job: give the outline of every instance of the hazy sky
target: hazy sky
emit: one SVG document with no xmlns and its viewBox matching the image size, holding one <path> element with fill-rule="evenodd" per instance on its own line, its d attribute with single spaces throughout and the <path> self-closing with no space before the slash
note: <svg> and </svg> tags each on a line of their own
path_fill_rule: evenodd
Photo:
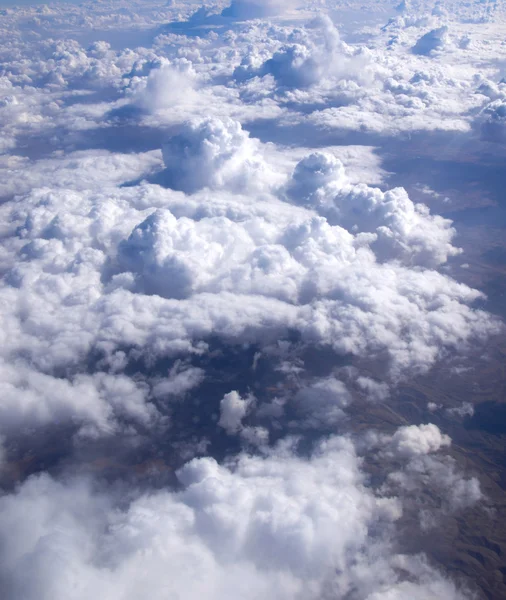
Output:
<svg viewBox="0 0 506 600">
<path fill-rule="evenodd" d="M 26 5 L 47 4 L 51 4 L 63 2 L 68 3 L 80 4 L 82 0 L 52 0 L 48 1 L 40 0 L 0 0 L 0 6 L 15 6 Z"/>
</svg>

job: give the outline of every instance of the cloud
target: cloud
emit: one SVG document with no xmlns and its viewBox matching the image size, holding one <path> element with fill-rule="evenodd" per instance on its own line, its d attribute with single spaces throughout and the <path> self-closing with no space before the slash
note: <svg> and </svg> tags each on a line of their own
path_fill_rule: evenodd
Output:
<svg viewBox="0 0 506 600">
<path fill-rule="evenodd" d="M 413 504 L 419 511 L 419 518 L 422 529 L 429 529 L 438 524 L 445 515 L 458 513 L 476 505 L 484 500 L 479 480 L 475 477 L 466 477 L 457 466 L 455 460 L 447 456 L 438 457 L 421 453 L 414 457 L 400 470 L 390 473 L 387 484 L 383 490 L 387 493 L 400 493 L 403 497 L 403 501 L 405 505 Z M 424 503 L 428 497 L 432 498 L 424 508 Z M 437 504 L 433 501 L 437 497 Z"/>
<path fill-rule="evenodd" d="M 473 476 L 468 476 L 459 466 L 455 459 L 443 451 L 451 445 L 451 438 L 445 434 L 434 424 L 423 425 L 409 425 L 400 427 L 391 435 L 369 430 L 362 437 L 358 445 L 366 456 L 375 450 L 380 460 L 389 464 L 387 476 L 378 491 L 387 497 L 396 496 L 403 504 L 403 517 L 406 521 L 415 520 L 424 532 L 442 524 L 449 515 L 459 513 L 482 504 L 486 499 L 482 492 L 479 480 Z"/>
<path fill-rule="evenodd" d="M 218 188 L 227 187 L 238 190 L 254 187 L 256 181 L 268 178 L 268 169 L 258 156 L 256 144 L 242 128 L 239 123 L 230 119 L 223 120 L 211 118 L 207 119 L 195 119 L 185 124 L 180 133 L 172 137 L 163 145 L 163 157 L 166 168 L 166 180 L 168 185 L 174 189 L 192 193 L 204 187 Z"/>
<path fill-rule="evenodd" d="M 87 435 L 109 435 L 122 429 L 124 424 L 128 422 L 135 425 L 148 426 L 154 423 L 159 415 L 153 405 L 147 402 L 147 388 L 142 385 L 121 374 L 115 375 L 103 373 L 97 373 L 93 375 L 81 374 L 69 379 L 58 378 L 38 371 L 20 361 L 17 365 L 2 362 L 0 368 L 2 397 L 3 399 L 0 411 L 2 422 L 0 429 L 7 436 L 14 436 L 26 427 L 40 427 L 71 423 L 86 432 Z"/>
<path fill-rule="evenodd" d="M 462 418 L 467 417 L 465 416 L 472 417 L 475 411 L 473 404 L 469 402 L 463 402 L 460 406 L 449 408 L 447 408 L 445 412 L 450 415 Z"/>
<path fill-rule="evenodd" d="M 301 388 L 294 396 L 292 403 L 298 417 L 301 421 L 302 426 L 321 430 L 322 429 L 333 428 L 346 417 L 344 410 L 351 402 L 351 398 L 350 394 L 342 382 L 332 378 L 320 380 L 307 387 Z"/>
<path fill-rule="evenodd" d="M 321 15 L 310 22 L 304 30 L 300 31 L 294 37 L 297 43 L 285 43 L 269 58 L 261 63 L 255 60 L 255 56 L 246 56 L 240 66 L 235 69 L 234 78 L 239 82 L 250 78 L 271 75 L 279 86 L 283 88 L 308 88 L 330 77 L 360 79 L 367 78 L 365 65 L 367 61 L 365 54 L 355 53 L 350 47 L 340 40 L 339 33 L 330 18 L 325 15 Z"/>
<path fill-rule="evenodd" d="M 141 79 L 136 85 L 131 86 L 134 103 L 150 113 L 162 110 L 173 109 L 175 105 L 188 105 L 195 101 L 197 96 L 196 87 L 196 74 L 192 67 L 192 62 L 180 60 L 175 64 L 165 61 L 157 68 L 153 68 L 145 79 Z"/>
<path fill-rule="evenodd" d="M 402 188 L 390 190 L 385 193 L 376 188 L 360 185 L 356 186 L 348 184 L 342 163 L 333 156 L 319 152 L 308 156 L 298 163 L 287 187 L 287 194 L 293 201 L 315 209 L 333 224 L 341 226 L 352 232 L 373 234 L 375 238 L 369 238 L 376 255 L 380 260 L 399 259 L 410 264 L 423 264 L 427 266 L 434 266 L 446 261 L 449 256 L 458 254 L 460 250 L 450 245 L 455 232 L 450 221 L 437 216 L 430 215 L 429 209 L 421 204 L 414 204 Z"/>
<path fill-rule="evenodd" d="M 433 424 L 427 424 L 419 426 L 412 425 L 399 428 L 393 436 L 390 442 L 390 451 L 396 455 L 406 458 L 432 453 L 437 451 L 443 447 L 450 445 L 451 441 L 448 435 L 442 434 L 438 427 Z"/>
<path fill-rule="evenodd" d="M 385 400 L 389 397 L 390 391 L 388 384 L 374 380 L 369 377 L 363 376 L 359 376 L 356 381 L 356 383 L 360 389 L 364 392 L 367 398 L 371 401 L 381 401 Z"/>
<path fill-rule="evenodd" d="M 224 396 L 220 403 L 220 418 L 217 425 L 221 427 L 230 435 L 237 433 L 242 427 L 242 419 L 246 416 L 248 409 L 252 402 L 252 398 L 247 398 L 243 399 L 236 391 L 232 391 Z"/>
<path fill-rule="evenodd" d="M 20 192 L 25 184 L 36 189 L 1 206 L 5 250 L 0 258 L 5 278 L 1 286 L 4 378 L 10 397 L 24 400 L 5 404 L 4 422 L 13 424 L 13 436 L 25 419 L 31 426 L 44 427 L 52 422 L 71 423 L 96 435 L 109 435 L 130 425 L 137 431 L 159 419 L 152 401 L 182 400 L 205 379 L 205 368 L 189 366 L 150 374 L 149 365 L 164 358 L 183 359 L 204 353 L 211 338 L 233 345 L 256 343 L 261 351 L 277 340 L 289 341 L 296 332 L 302 346 L 326 345 L 339 355 L 353 354 L 355 360 L 385 359 L 384 380 L 366 393 L 384 397 L 391 383 L 411 373 L 427 371 L 446 349 L 464 350 L 470 340 L 481 339 L 498 329 L 497 321 L 471 306 L 482 295 L 429 268 L 453 252 L 450 223 L 415 207 L 403 191 L 386 192 L 349 182 L 342 164 L 329 153 L 318 153 L 301 160 L 287 182 L 291 162 L 279 151 L 251 139 L 235 121 L 195 121 L 182 128 L 197 147 L 179 157 L 184 170 L 197 163 L 210 182 L 190 195 L 148 182 L 124 186 L 134 172 L 141 177 L 161 168 L 159 151 L 132 155 L 89 151 L 22 164 L 25 172 Z M 339 381 L 305 385 L 293 405 L 298 421 L 314 428 L 317 423 L 338 424 L 349 400 Z M 132 397 L 109 393 L 102 371 L 111 369 L 118 380 L 134 363 L 147 369 L 147 388 L 132 386 Z M 267 438 L 261 430 L 242 431 L 260 444 Z M 52 187 L 36 188 L 50 171 Z M 86 401 L 78 402 L 77 388 Z"/>
<path fill-rule="evenodd" d="M 72 200 L 68 197 L 79 191 L 100 191 L 107 187 L 111 188 L 150 174 L 160 169 L 161 161 L 159 150 L 150 152 L 134 154 L 110 152 L 106 150 L 71 151 L 67 155 L 41 159 L 34 164 L 27 160 L 21 158 L 11 163 L 8 169 L 4 169 L 5 178 L 0 184 L 0 198 L 10 199 L 15 195 L 27 194 L 32 191 L 40 199 L 43 195 L 55 197 L 62 189 L 67 191 L 67 203 Z"/>
<path fill-rule="evenodd" d="M 406 535 L 416 548 L 419 534 L 452 513 L 485 502 L 479 483 L 447 455 L 450 439 L 434 425 L 371 428 L 400 382 L 427 371 L 451 352 L 467 352 L 502 326 L 475 304 L 485 296 L 451 277 L 445 263 L 457 253 L 453 223 L 421 205 L 402 188 L 389 189 L 383 156 L 371 144 L 392 147 L 415 132 L 437 130 L 469 132 L 472 124 L 492 128 L 500 140 L 502 85 L 492 82 L 501 35 L 451 22 L 457 40 L 469 29 L 472 44 L 446 45 L 447 34 L 432 35 L 419 47 L 443 46 L 447 52 L 413 53 L 423 32 L 441 26 L 440 14 L 402 17 L 379 29 L 385 7 L 361 20 L 361 30 L 335 16 L 349 43 L 344 43 L 332 21 L 325 15 L 304 24 L 292 3 L 236 1 L 220 15 L 183 4 L 115 8 L 114 2 L 19 9 L 2 14 L 0 101 L 1 146 L 0 263 L 0 429 L 3 494 L 0 499 L 0 575 L 7 600 L 87 598 L 229 598 L 456 598 L 467 598 L 421 555 L 401 555 Z M 379 403 L 358 415 L 364 400 Z M 26 36 L 26 27 L 37 27 L 38 37 Z"/>
<path fill-rule="evenodd" d="M 155 397 L 163 398 L 168 396 L 175 399 L 181 399 L 186 393 L 200 385 L 203 381 L 205 377 L 205 372 L 203 369 L 186 365 L 179 359 L 170 370 L 167 378 L 162 378 L 154 383 L 152 392 Z"/>
<path fill-rule="evenodd" d="M 481 132 L 484 139 L 494 142 L 503 143 L 506 141 L 506 101 L 503 99 L 499 99 L 493 101 L 486 105 L 479 117 L 479 121 L 481 125 Z"/>
<path fill-rule="evenodd" d="M 420 38 L 418 40 L 412 50 L 414 54 L 429 56 L 434 52 L 444 49 L 448 42 L 448 26 L 442 26 L 442 27 L 432 30 L 425 34 Z"/>
<path fill-rule="evenodd" d="M 50 369 L 78 362 L 97 345 L 120 349 L 127 345 L 187 348 L 213 333 L 238 342 L 273 339 L 296 327 L 306 342 L 332 344 L 340 351 L 358 354 L 387 351 L 396 370 L 431 366 L 443 346 L 461 347 L 468 339 L 497 329 L 497 324 L 484 313 L 468 307 L 480 294 L 433 271 L 411 271 L 410 260 L 401 255 L 407 266 L 377 261 L 376 238 L 332 225 L 306 208 L 293 207 L 272 196 L 246 201 L 220 191 L 192 196 L 191 200 L 152 185 L 80 193 L 61 190 L 40 190 L 24 198 L 23 205 L 6 203 L 2 208 L 5 226 L 10 231 L 3 260 L 7 284 L 2 290 L 6 308 L 4 316 L 4 351 L 30 357 L 36 368 Z M 380 210 L 371 219 L 373 225 L 389 223 L 391 227 L 404 218 L 404 204 L 391 201 L 386 212 L 380 201 L 393 197 L 378 190 L 361 187 L 366 198 L 377 202 Z M 430 232 L 431 218 L 413 210 L 410 201 L 406 206 Z M 193 217 L 176 217 L 168 208 L 148 209 L 153 203 L 185 211 Z M 413 234 L 397 229 L 403 236 L 406 247 Z M 84 182 L 86 173 L 77 168 L 75 178 Z M 19 302 L 23 307 L 22 319 L 15 309 Z M 222 216 L 201 217 L 208 213 Z"/>
<path fill-rule="evenodd" d="M 219 466 L 212 458 L 194 459 L 177 472 L 183 487 L 178 493 L 162 490 L 150 493 L 99 491 L 87 481 L 73 478 L 59 482 L 46 475 L 33 476 L 13 494 L 1 497 L 0 535 L 2 539 L 2 577 L 9 600 L 40 598 L 42 593 L 56 600 L 68 597 L 69 585 L 76 600 L 95 596 L 135 600 L 148 594 L 155 599 L 170 593 L 187 600 L 199 597 L 220 598 L 239 593 L 242 598 L 320 598 L 331 592 L 343 596 L 351 593 L 358 598 L 427 597 L 449 600 L 466 597 L 421 558 L 395 554 L 388 536 L 375 539 L 369 532 L 378 526 L 386 527 L 400 516 L 395 499 L 377 499 L 364 485 L 352 444 L 344 439 L 331 438 L 306 459 L 296 457 L 287 442 L 264 458 L 240 455 L 232 467 Z"/>
</svg>

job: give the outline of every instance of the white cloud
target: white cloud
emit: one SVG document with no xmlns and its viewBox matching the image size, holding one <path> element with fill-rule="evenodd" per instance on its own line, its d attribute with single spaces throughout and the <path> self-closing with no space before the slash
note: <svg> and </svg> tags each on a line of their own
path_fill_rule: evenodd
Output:
<svg viewBox="0 0 506 600">
<path fill-rule="evenodd" d="M 445 48 L 448 43 L 448 26 L 444 26 L 432 30 L 420 37 L 413 48 L 413 53 L 421 55 L 430 55 L 435 51 L 439 51 Z"/>
<path fill-rule="evenodd" d="M 327 16 L 305 23 L 292 3 L 237 1 L 219 16 L 222 5 L 202 10 L 186 24 L 195 4 L 136 2 L 122 6 L 111 0 L 93 4 L 18 8 L 1 15 L 0 125 L 3 129 L 0 164 L 0 307 L 0 434 L 5 472 L 25 475 L 44 461 L 18 462 L 18 436 L 30 449 L 46 436 L 52 453 L 51 427 L 68 431 L 69 455 L 55 457 L 54 477 L 37 473 L 0 498 L 0 566 L 8 600 L 104 598 L 130 600 L 141 598 L 301 598 L 352 597 L 362 600 L 466 597 L 419 556 L 396 555 L 399 509 L 418 511 L 422 529 L 448 514 L 483 501 L 478 479 L 466 477 L 444 451 L 451 441 L 434 425 L 406 426 L 393 433 L 369 431 L 367 413 L 361 416 L 365 449 L 375 449 L 386 484 L 376 495 L 347 434 L 353 426 L 353 396 L 386 403 L 399 380 L 428 370 L 449 351 L 464 351 L 501 327 L 493 317 L 473 306 L 483 295 L 438 270 L 455 253 L 453 223 L 414 203 L 403 189 L 387 189 L 381 158 L 372 145 L 386 136 L 436 130 L 468 132 L 476 124 L 489 139 L 501 140 L 503 90 L 495 66 L 504 40 L 499 27 L 449 21 L 452 16 L 417 4 L 380 30 L 388 11 L 382 2 L 351 32 L 354 3 L 333 7 L 344 39 Z M 113 486 L 104 487 L 108 474 L 83 482 L 64 473 L 90 470 L 80 456 L 112 446 L 121 451 L 131 443 L 137 461 L 149 454 L 167 471 L 186 457 L 211 453 L 227 457 L 220 466 L 210 455 L 190 462 L 178 472 L 181 485 L 176 492 L 146 463 L 112 474 Z M 298 431 L 302 437 L 269 448 L 289 431 Z M 410 51 L 427 30 L 434 30 L 422 44 L 423 54 Z M 435 504 L 417 504 L 420 493 L 429 494 Z M 39 36 L 26 41 L 25 27 L 36 28 Z M 326 147 L 351 139 L 355 146 Z M 321 445 L 317 440 L 331 432 L 335 435 Z M 353 367 L 337 367 L 345 357 Z M 232 455 L 242 445 L 249 454 Z"/>
<path fill-rule="evenodd" d="M 448 435 L 442 434 L 438 427 L 432 423 L 418 426 L 412 425 L 399 428 L 395 433 L 390 441 L 389 450 L 395 455 L 405 458 L 428 454 L 435 452 L 446 446 L 450 446 L 451 441 Z"/>
<path fill-rule="evenodd" d="M 351 443 L 334 437 L 319 447 L 310 459 L 295 458 L 289 445 L 285 444 L 265 458 L 241 456 L 231 468 L 221 467 L 211 458 L 195 459 L 177 473 L 185 488 L 176 494 L 165 490 L 144 494 L 128 494 L 116 500 L 113 490 L 108 493 L 97 491 L 86 481 L 72 479 L 60 483 L 43 474 L 30 479 L 12 495 L 1 497 L 0 535 L 2 539 L 2 577 L 10 600 L 50 597 L 55 600 L 67 598 L 70 586 L 75 600 L 95 596 L 111 598 L 165 597 L 168 592 L 184 600 L 205 596 L 211 599 L 240 594 L 241 598 L 321 598 L 330 590 L 341 597 L 351 592 L 361 599 L 402 597 L 465 598 L 422 558 L 395 554 L 388 537 L 375 540 L 368 533 L 371 528 L 391 524 L 400 515 L 396 500 L 377 499 L 364 486 Z"/>
<path fill-rule="evenodd" d="M 478 118 L 481 125 L 481 131 L 484 138 L 490 141 L 502 143 L 506 142 L 506 102 L 504 98 L 499 100 L 495 100 L 487 104 Z"/>
<path fill-rule="evenodd" d="M 169 397 L 175 399 L 179 399 L 189 391 L 195 388 L 201 384 L 205 377 L 205 372 L 203 369 L 186 365 L 182 361 L 178 360 L 170 370 L 167 377 L 159 380 L 154 383 L 152 392 L 154 396 L 160 398 Z"/>
<path fill-rule="evenodd" d="M 254 400 L 251 397 L 243 398 L 235 391 L 231 391 L 223 397 L 220 403 L 220 418 L 217 425 L 221 427 L 230 435 L 238 433 L 242 428 L 242 420 L 247 414 L 249 408 Z"/>
<path fill-rule="evenodd" d="M 181 104 L 190 105 L 196 100 L 196 75 L 189 61 L 180 61 L 172 66 L 168 61 L 162 63 L 159 68 L 151 70 L 148 76 L 137 85 L 133 87 L 134 102 L 142 108 L 150 112 L 154 112 L 166 109 L 173 109 L 175 105 Z"/>
<path fill-rule="evenodd" d="M 431 456 L 422 452 L 412 458 L 401 470 L 390 473 L 388 479 L 388 484 L 384 490 L 388 493 L 400 493 L 403 497 L 403 501 L 407 506 L 411 503 L 420 508 L 420 516 L 422 527 L 432 527 L 446 514 L 452 514 L 469 508 L 484 500 L 479 480 L 475 477 L 466 477 L 456 465 L 455 460 L 447 456 Z M 440 506 L 435 506 L 433 500 L 428 510 L 423 508 L 424 501 L 428 495 L 437 500 Z M 427 515 L 431 516 L 427 520 Z"/>
<path fill-rule="evenodd" d="M 27 427 L 37 427 L 71 423 L 84 429 L 87 435 L 108 435 L 114 433 L 122 428 L 122 423 L 129 422 L 139 425 L 149 426 L 155 422 L 158 415 L 154 406 L 147 402 L 148 389 L 121 374 L 113 375 L 98 373 L 91 375 L 80 374 L 72 378 L 64 379 L 42 373 L 20 362 L 10 364 L 1 363 L 0 369 L 2 402 L 0 407 L 1 421 L 0 431 L 11 436 Z"/>
<path fill-rule="evenodd" d="M 448 515 L 458 513 L 482 503 L 485 499 L 478 479 L 474 476 L 468 477 L 459 467 L 456 461 L 442 450 L 451 445 L 451 439 L 434 424 L 401 426 L 392 436 L 368 431 L 362 442 L 365 449 L 377 448 L 383 460 L 394 460 L 394 465 L 380 489 L 382 493 L 388 496 L 394 494 L 401 499 L 406 516 L 415 516 L 422 530 L 426 531 L 440 525 Z"/>
<path fill-rule="evenodd" d="M 333 224 L 339 225 L 353 232 L 374 234 L 368 240 L 380 260 L 399 259 L 411 264 L 420 264 L 432 266 L 445 262 L 449 256 L 458 254 L 460 250 L 450 245 L 455 232 L 450 221 L 437 216 L 432 216 L 425 205 L 413 203 L 403 188 L 397 188 L 386 192 L 363 185 L 356 186 L 348 184 L 342 163 L 331 155 L 319 152 L 311 154 L 298 163 L 287 189 L 288 196 L 295 202 L 311 207 L 324 216 Z"/>
<path fill-rule="evenodd" d="M 163 147 L 163 158 L 165 163 L 167 182 L 170 187 L 190 193 L 194 192 L 204 187 L 218 188 L 227 187 L 237 190 L 255 188 L 255 183 L 272 177 L 267 167 L 258 156 L 257 145 L 241 127 L 240 123 L 230 119 L 222 120 L 211 118 L 190 121 L 184 125 L 181 132 L 168 140 Z"/>
<path fill-rule="evenodd" d="M 359 376 L 356 381 L 358 386 L 366 395 L 369 400 L 374 401 L 384 401 L 389 397 L 390 391 L 388 384 L 374 380 L 369 377 L 363 376 Z"/>
<path fill-rule="evenodd" d="M 290 43 L 285 43 L 266 60 L 261 61 L 259 56 L 245 56 L 242 63 L 234 72 L 235 80 L 240 81 L 254 77 L 264 77 L 270 74 L 281 88 L 293 89 L 298 88 L 305 89 L 320 83 L 327 78 L 348 79 L 363 81 L 368 79 L 368 64 L 367 52 L 356 52 L 349 46 L 340 40 L 338 31 L 328 16 L 322 15 L 310 22 L 304 30 L 299 30 L 296 35 L 290 37 Z"/>
</svg>

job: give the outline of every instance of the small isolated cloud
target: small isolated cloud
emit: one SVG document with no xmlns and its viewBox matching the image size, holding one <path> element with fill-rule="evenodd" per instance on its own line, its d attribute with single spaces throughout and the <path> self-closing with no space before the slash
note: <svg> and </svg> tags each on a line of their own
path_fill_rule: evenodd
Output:
<svg viewBox="0 0 506 600">
<path fill-rule="evenodd" d="M 220 418 L 218 422 L 218 426 L 222 427 L 229 435 L 233 435 L 239 432 L 242 427 L 242 421 L 253 401 L 251 397 L 246 398 L 242 398 L 236 391 L 232 391 L 224 396 L 220 403 Z"/>
<path fill-rule="evenodd" d="M 403 458 L 409 458 L 436 452 L 442 448 L 451 444 L 451 440 L 449 436 L 442 434 L 439 428 L 433 424 L 427 424 L 418 426 L 412 425 L 399 428 L 392 437 L 388 449 L 396 456 Z"/>
<path fill-rule="evenodd" d="M 167 377 L 160 380 L 154 383 L 152 391 L 153 395 L 158 398 L 168 398 L 181 399 L 188 392 L 201 384 L 205 377 L 205 372 L 203 369 L 186 365 L 181 361 L 177 361 L 170 370 Z"/>
<path fill-rule="evenodd" d="M 403 468 L 389 474 L 385 492 L 402 494 L 405 505 L 420 508 L 419 517 L 423 528 L 430 528 L 437 524 L 445 515 L 457 513 L 473 507 L 484 500 L 479 480 L 475 477 L 466 477 L 458 467 L 454 459 L 447 456 L 434 456 L 421 453 L 412 457 Z M 424 508 L 424 503 L 430 503 L 431 509 Z"/>
<path fill-rule="evenodd" d="M 463 402 L 460 406 L 449 408 L 444 411 L 449 415 L 458 417 L 463 418 L 467 416 L 472 417 L 475 411 L 473 404 L 469 402 Z"/>
</svg>

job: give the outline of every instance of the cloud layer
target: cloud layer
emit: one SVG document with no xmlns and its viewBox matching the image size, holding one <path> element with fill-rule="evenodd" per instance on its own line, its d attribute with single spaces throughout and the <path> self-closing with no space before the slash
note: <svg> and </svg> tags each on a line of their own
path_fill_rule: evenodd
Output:
<svg viewBox="0 0 506 600">
<path fill-rule="evenodd" d="M 287 442 L 262 459 L 241 455 L 232 467 L 224 468 L 210 458 L 194 459 L 177 473 L 185 489 L 178 493 L 160 491 L 129 498 L 119 505 L 114 493 L 97 492 L 86 480 L 74 479 L 62 484 L 43 474 L 26 482 L 16 494 L 2 499 L 0 526 L 7 544 L 2 554 L 2 574 L 9 598 L 18 599 L 46 598 L 68 598 L 69 585 L 76 600 L 94 595 L 120 598 L 162 597 L 168 593 L 186 600 L 203 596 L 216 598 L 239 593 L 244 598 L 321 598 L 350 595 L 364 600 L 401 597 L 450 599 L 460 597 L 454 586 L 428 567 L 422 557 L 391 553 L 388 526 L 400 516 L 400 509 L 394 499 L 376 499 L 365 487 L 351 442 L 334 437 L 318 447 L 309 459 L 296 458 Z M 383 527 L 384 534 L 376 537 L 370 530 Z M 409 581 L 400 581 L 399 572 L 409 573 Z M 29 527 L 24 515 L 30 514 Z"/>
<path fill-rule="evenodd" d="M 473 143 L 504 142 L 506 92 L 497 72 L 496 56 L 503 42 L 500 29 L 466 4 L 466 23 L 449 17 L 443 6 L 407 5 L 390 21 L 392 5 L 372 2 L 357 30 L 354 3 L 347 3 L 341 20 L 323 6 L 241 0 L 205 8 L 189 3 L 107 2 L 5 9 L 0 26 L 0 123 L 4 131 L 0 145 L 0 270 L 0 581 L 5 600 L 105 598 L 239 598 L 391 600 L 397 598 L 472 598 L 416 549 L 419 537 L 447 519 L 486 502 L 479 480 L 458 463 L 443 425 L 382 418 L 398 386 L 456 356 L 464 357 L 503 327 L 499 320 L 479 307 L 485 295 L 451 276 L 460 253 L 456 226 L 405 189 L 390 185 L 380 148 L 422 136 L 428 148 L 442 131 L 469 137 Z M 467 406 L 442 412 L 449 420 L 473 412 Z"/>
</svg>

